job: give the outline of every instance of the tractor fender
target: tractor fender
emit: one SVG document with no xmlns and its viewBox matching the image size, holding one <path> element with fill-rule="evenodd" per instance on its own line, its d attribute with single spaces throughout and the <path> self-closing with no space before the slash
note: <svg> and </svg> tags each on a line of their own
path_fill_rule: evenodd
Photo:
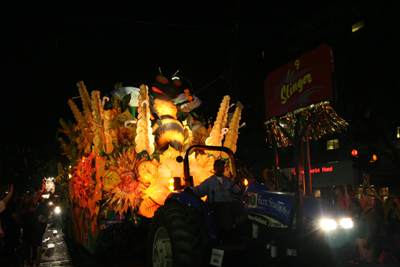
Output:
<svg viewBox="0 0 400 267">
<path fill-rule="evenodd" d="M 164 205 L 170 202 L 177 202 L 184 206 L 191 208 L 196 208 L 200 209 L 203 217 L 203 221 L 206 225 L 208 236 L 209 242 L 214 243 L 216 240 L 216 230 L 214 221 L 209 204 L 204 202 L 201 198 L 194 194 L 182 191 L 180 192 L 174 192 L 169 195 L 166 200 Z"/>
<path fill-rule="evenodd" d="M 176 192 L 170 193 L 166 200 L 166 204 L 168 200 L 169 201 L 174 200 L 182 204 L 189 206 L 196 207 L 200 207 L 202 202 L 204 203 L 201 199 L 193 194 L 182 191 L 183 192 Z"/>
</svg>

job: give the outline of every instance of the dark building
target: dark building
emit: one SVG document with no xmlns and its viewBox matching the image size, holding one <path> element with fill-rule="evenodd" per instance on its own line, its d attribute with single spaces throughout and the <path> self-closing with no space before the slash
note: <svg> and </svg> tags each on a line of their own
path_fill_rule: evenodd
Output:
<svg viewBox="0 0 400 267">
<path fill-rule="evenodd" d="M 310 154 L 313 189 L 328 194 L 332 186 L 340 186 L 344 184 L 351 184 L 362 192 L 363 174 L 368 174 L 371 184 L 381 196 L 400 195 L 400 190 L 397 185 L 400 178 L 400 116 L 397 106 L 400 83 L 398 77 L 400 72 L 399 47 L 400 20 L 398 14 L 400 10 L 400 1 L 387 1 L 358 0 L 354 1 L 336 1 L 322 10 L 313 14 L 287 32 L 287 39 L 278 52 L 285 55 L 286 63 L 312 50 L 323 43 L 332 46 L 335 71 L 333 79 L 334 85 L 335 99 L 332 104 L 337 113 L 350 124 L 348 130 L 336 135 L 310 141 Z M 294 167 L 292 148 L 279 148 L 279 165 L 289 177 Z M 280 178 L 280 186 L 284 191 L 287 180 Z M 359 153 L 357 157 L 351 155 L 355 148 Z M 375 161 L 369 158 L 374 153 L 377 157 Z"/>
</svg>

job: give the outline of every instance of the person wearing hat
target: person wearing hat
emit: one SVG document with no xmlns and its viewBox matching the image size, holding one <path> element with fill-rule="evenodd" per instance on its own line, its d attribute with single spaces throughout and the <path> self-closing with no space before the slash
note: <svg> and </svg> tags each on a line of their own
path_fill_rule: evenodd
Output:
<svg viewBox="0 0 400 267">
<path fill-rule="evenodd" d="M 241 217 L 241 208 L 240 203 L 238 200 L 242 189 L 231 179 L 224 175 L 225 167 L 225 162 L 222 160 L 216 160 L 214 164 L 214 174 L 205 180 L 200 185 L 190 188 L 186 188 L 185 192 L 193 193 L 200 197 L 207 196 L 207 202 L 210 204 L 213 215 L 215 219 L 217 228 L 220 232 L 221 241 L 227 241 L 227 239 L 232 239 L 234 235 L 233 231 L 235 223 Z"/>
<path fill-rule="evenodd" d="M 242 190 L 239 186 L 235 184 L 233 180 L 224 175 L 225 167 L 225 162 L 222 160 L 216 160 L 214 163 L 214 174 L 205 180 L 199 185 L 191 188 L 194 193 L 200 197 L 207 196 L 207 203 L 226 202 L 231 202 L 237 200 L 237 194 Z"/>
</svg>

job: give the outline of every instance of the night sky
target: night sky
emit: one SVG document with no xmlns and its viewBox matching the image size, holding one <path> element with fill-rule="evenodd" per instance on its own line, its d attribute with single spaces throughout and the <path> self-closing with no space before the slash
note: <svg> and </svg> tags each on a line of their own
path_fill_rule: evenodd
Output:
<svg viewBox="0 0 400 267">
<path fill-rule="evenodd" d="M 233 102 L 240 100 L 245 106 L 242 119 L 247 125 L 241 132 L 238 145 L 243 144 L 246 134 L 261 132 L 253 142 L 266 139 L 262 134 L 264 118 L 264 81 L 269 72 L 293 59 L 283 59 L 277 55 L 262 58 L 262 51 L 273 51 L 286 37 L 286 32 L 313 12 L 323 7 L 307 2 L 297 2 L 238 1 L 239 7 L 235 14 L 234 1 L 131 1 L 129 5 L 119 1 L 110 1 L 106 4 L 96 2 L 73 4 L 68 1 L 11 1 L 0 6 L 1 61 L 2 123 L 1 144 L 14 143 L 36 147 L 54 144 L 60 118 L 75 121 L 67 103 L 68 99 L 79 96 L 76 82 L 83 80 L 89 92 L 100 89 L 102 96 L 111 91 L 116 83 L 122 82 L 124 86 L 153 83 L 160 66 L 164 75 L 169 77 L 179 70 L 180 75 L 190 80 L 192 86 L 183 78 L 183 87 L 188 88 L 204 102 L 198 111 L 206 117 L 215 117 L 223 96 L 230 94 Z M 236 63 L 231 63 L 232 58 L 231 47 L 235 36 L 237 36 L 237 54 Z M 235 73 L 238 80 L 238 90 L 230 90 L 229 81 Z M 235 35 L 232 30 L 234 19 L 238 20 L 239 35 Z M 80 104 L 80 100 L 76 98 L 75 103 Z"/>
</svg>

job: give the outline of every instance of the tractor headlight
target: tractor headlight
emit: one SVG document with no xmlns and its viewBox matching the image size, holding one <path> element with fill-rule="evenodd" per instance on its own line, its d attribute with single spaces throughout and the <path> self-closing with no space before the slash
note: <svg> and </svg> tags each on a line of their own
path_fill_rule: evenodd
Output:
<svg viewBox="0 0 400 267">
<path fill-rule="evenodd" d="M 327 230 L 327 231 L 331 230 L 335 230 L 337 227 L 337 222 L 335 220 L 331 219 L 324 219 L 326 220 L 321 220 L 320 225 L 323 230 Z"/>
<path fill-rule="evenodd" d="M 334 230 L 338 228 L 347 229 L 353 228 L 354 225 L 352 219 L 350 218 L 343 218 L 339 220 L 329 219 L 324 219 L 320 221 L 320 228 L 321 228 L 326 231 Z"/>
<path fill-rule="evenodd" d="M 341 218 L 340 224 L 342 227 L 346 229 L 353 228 L 354 225 L 352 219 L 350 218 L 343 218 L 342 220 Z"/>
</svg>

